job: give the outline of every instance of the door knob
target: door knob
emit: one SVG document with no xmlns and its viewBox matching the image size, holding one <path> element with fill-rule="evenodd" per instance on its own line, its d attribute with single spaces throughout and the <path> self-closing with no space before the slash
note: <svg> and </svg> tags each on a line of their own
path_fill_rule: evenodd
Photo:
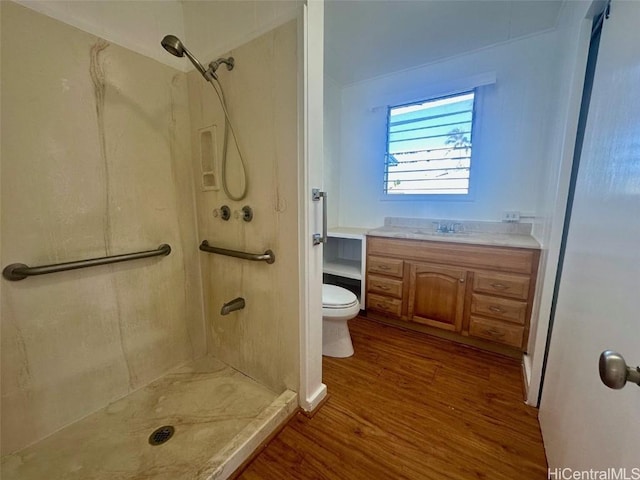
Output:
<svg viewBox="0 0 640 480">
<path fill-rule="evenodd" d="M 599 369 L 600 377 L 603 383 L 610 388 L 615 389 L 620 389 L 624 387 L 627 382 L 633 382 L 640 386 L 640 367 L 628 367 L 622 355 L 616 352 L 610 350 L 606 350 L 601 353 L 599 360 Z"/>
</svg>

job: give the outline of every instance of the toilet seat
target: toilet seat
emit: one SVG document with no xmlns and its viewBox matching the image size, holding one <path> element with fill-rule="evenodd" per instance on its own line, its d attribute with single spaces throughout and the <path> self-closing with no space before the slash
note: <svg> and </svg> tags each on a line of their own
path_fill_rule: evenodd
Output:
<svg viewBox="0 0 640 480">
<path fill-rule="evenodd" d="M 359 303 L 356 295 L 352 292 L 341 287 L 333 285 L 323 284 L 322 289 L 322 303 L 323 309 L 350 309 Z"/>
</svg>

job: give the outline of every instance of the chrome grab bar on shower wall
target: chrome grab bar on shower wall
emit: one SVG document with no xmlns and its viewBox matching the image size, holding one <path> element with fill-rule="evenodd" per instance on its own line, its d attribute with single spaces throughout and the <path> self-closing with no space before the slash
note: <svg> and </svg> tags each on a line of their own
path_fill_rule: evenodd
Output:
<svg viewBox="0 0 640 480">
<path fill-rule="evenodd" d="M 103 257 L 64 263 L 33 267 L 20 263 L 11 264 L 4 268 L 2 274 L 5 279 L 13 281 L 21 280 L 30 276 L 46 274 L 102 265 L 157 256 L 170 254 L 172 248 L 167 244 L 162 244 L 155 250 Z"/>
<path fill-rule="evenodd" d="M 199 248 L 201 251 L 239 258 L 254 261 L 264 261 L 269 264 L 275 263 L 275 255 L 273 251 L 267 250 L 262 254 L 255 254 L 239 251 L 210 246 L 207 240 L 203 240 Z"/>
</svg>

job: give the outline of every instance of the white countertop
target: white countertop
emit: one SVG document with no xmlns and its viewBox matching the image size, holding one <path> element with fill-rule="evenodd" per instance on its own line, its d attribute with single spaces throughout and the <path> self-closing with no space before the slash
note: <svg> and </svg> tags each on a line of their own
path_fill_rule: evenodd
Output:
<svg viewBox="0 0 640 480">
<path fill-rule="evenodd" d="M 362 239 L 366 235 L 369 230 L 368 228 L 358 227 L 342 227 L 337 226 L 333 227 L 328 227 L 328 236 L 331 237 L 345 238 Z"/>
<path fill-rule="evenodd" d="M 371 236 L 434 241 L 483 245 L 522 248 L 541 249 L 540 245 L 531 235 L 527 234 L 484 232 L 440 233 L 433 230 L 404 226 L 385 226 L 368 230 L 366 234 Z"/>
</svg>

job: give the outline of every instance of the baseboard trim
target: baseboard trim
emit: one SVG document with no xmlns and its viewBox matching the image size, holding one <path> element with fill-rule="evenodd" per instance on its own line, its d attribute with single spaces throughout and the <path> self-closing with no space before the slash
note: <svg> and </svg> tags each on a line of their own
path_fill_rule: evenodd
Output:
<svg viewBox="0 0 640 480">
<path fill-rule="evenodd" d="M 309 413 L 314 412 L 321 404 L 327 395 L 327 389 L 326 385 L 322 383 L 315 393 L 306 399 L 300 399 L 300 406 L 303 411 Z"/>
<path fill-rule="evenodd" d="M 305 416 L 309 418 L 313 418 L 321 409 L 326 403 L 330 397 L 330 394 L 327 393 L 320 401 L 316 407 L 311 411 L 306 411 L 302 409 L 300 410 Z"/>
<path fill-rule="evenodd" d="M 527 370 L 526 363 L 523 357 L 522 368 L 522 384 L 523 398 L 525 403 L 527 403 L 529 386 L 527 380 Z"/>
</svg>

